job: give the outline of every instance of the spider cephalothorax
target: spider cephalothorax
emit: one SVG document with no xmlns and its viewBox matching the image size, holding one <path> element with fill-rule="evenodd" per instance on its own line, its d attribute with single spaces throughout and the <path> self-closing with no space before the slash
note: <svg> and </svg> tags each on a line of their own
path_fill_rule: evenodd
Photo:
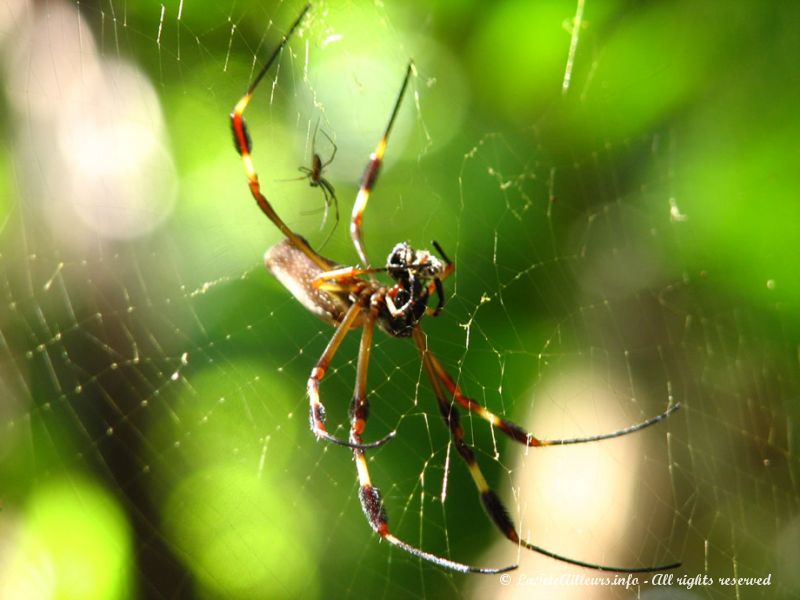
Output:
<svg viewBox="0 0 800 600">
<path fill-rule="evenodd" d="M 408 337 L 412 335 L 413 329 L 425 313 L 430 297 L 430 287 L 432 283 L 440 296 L 440 304 L 434 312 L 438 314 L 443 302 L 441 287 L 441 278 L 445 271 L 445 264 L 426 250 L 414 250 L 408 242 L 401 242 L 394 246 L 387 259 L 386 270 L 396 283 L 387 293 L 378 317 L 381 328 L 391 335 L 398 337 Z"/>
<path fill-rule="evenodd" d="M 649 567 L 613 567 L 576 560 L 551 552 L 522 538 L 500 499 L 487 482 L 460 423 L 459 407 L 485 420 L 513 440 L 528 447 L 576 444 L 616 438 L 642 430 L 666 418 L 680 406 L 677 402 L 657 416 L 624 429 L 593 436 L 551 440 L 539 439 L 519 426 L 497 415 L 464 394 L 430 349 L 420 323 L 433 293 L 438 296 L 438 304 L 430 313 L 435 316 L 444 306 L 443 281 L 454 272 L 455 266 L 437 243 L 432 243 L 441 259 L 424 250 L 414 250 L 407 241 L 394 246 L 384 267 L 370 267 L 363 241 L 362 222 L 368 199 L 378 175 L 389 136 L 414 67 L 409 65 L 387 126 L 365 170 L 352 212 L 350 232 L 354 247 L 363 266 L 343 266 L 323 257 L 311 247 L 307 240 L 290 229 L 278 215 L 262 191 L 251 157 L 252 146 L 243 116 L 256 88 L 310 8 L 307 4 L 281 43 L 258 73 L 230 116 L 236 147 L 242 158 L 251 193 L 259 207 L 286 237 L 267 252 L 265 259 L 268 269 L 308 310 L 335 327 L 335 331 L 307 380 L 310 428 L 318 439 L 349 447 L 357 467 L 361 505 L 372 529 L 391 544 L 417 557 L 454 571 L 473 573 L 494 574 L 513 569 L 516 565 L 497 568 L 474 567 L 426 552 L 394 536 L 390 530 L 387 513 L 379 490 L 372 483 L 365 452 L 382 445 L 394 437 L 394 431 L 373 442 L 365 443 L 362 439 L 369 415 L 367 376 L 375 325 L 393 337 L 413 337 L 443 420 L 448 428 L 458 454 L 464 461 L 479 493 L 484 508 L 501 533 L 516 545 L 566 563 L 598 570 L 637 573 L 677 568 L 680 562 Z M 351 400 L 349 436 L 346 440 L 327 431 L 325 420 L 325 410 L 320 397 L 320 384 L 349 331 L 362 329 L 357 362 L 355 389 Z M 319 177 L 324 166 L 316 158 L 311 174 Z M 390 276 L 395 284 L 385 285 L 376 280 L 378 274 Z"/>
</svg>

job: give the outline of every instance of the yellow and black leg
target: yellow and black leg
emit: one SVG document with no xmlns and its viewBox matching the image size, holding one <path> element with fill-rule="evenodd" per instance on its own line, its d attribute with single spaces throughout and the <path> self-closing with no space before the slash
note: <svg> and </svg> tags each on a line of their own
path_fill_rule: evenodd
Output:
<svg viewBox="0 0 800 600">
<path fill-rule="evenodd" d="M 434 354 L 428 352 L 429 359 L 436 375 L 444 384 L 449 394 L 459 405 L 483 418 L 511 438 L 518 442 L 530 447 L 568 445 L 592 442 L 615 438 L 634 433 L 658 423 L 680 408 L 680 403 L 675 403 L 664 412 L 647 420 L 620 430 L 591 436 L 551 440 L 541 439 L 526 431 L 518 425 L 506 419 L 499 417 L 472 399 L 464 395 L 460 388 L 442 366 Z"/>
<path fill-rule="evenodd" d="M 679 567 L 680 562 L 650 567 L 623 567 L 609 566 L 586 562 L 565 557 L 528 542 L 520 537 L 512 520 L 497 494 L 492 490 L 484 476 L 470 447 L 464 440 L 464 432 L 460 422 L 460 416 L 457 406 L 446 398 L 435 364 L 435 357 L 428 351 L 425 336 L 420 328 L 416 327 L 413 334 L 426 372 L 433 388 L 441 414 L 451 433 L 452 438 L 458 453 L 466 464 L 478 491 L 484 508 L 488 516 L 501 532 L 512 542 L 535 552 L 566 563 L 595 570 L 626 573 L 640 573 L 667 570 Z"/>
<path fill-rule="evenodd" d="M 350 437 L 360 485 L 359 496 L 363 511 L 372 529 L 383 539 L 395 546 L 415 556 L 444 568 L 463 573 L 496 574 L 515 569 L 517 564 L 501 568 L 479 568 L 453 561 L 419 549 L 394 536 L 389 529 L 388 518 L 379 489 L 372 484 L 365 454 L 361 440 L 361 436 L 367 423 L 369 408 L 366 390 L 367 374 L 376 316 L 376 312 L 373 308 L 367 317 L 363 328 L 358 357 L 356 383 L 351 408 L 351 424 Z"/>
<path fill-rule="evenodd" d="M 326 373 L 333 358 L 347 334 L 353 326 L 362 309 L 358 303 L 354 303 L 349 308 L 320 358 L 313 369 L 307 383 L 307 390 L 310 406 L 309 420 L 311 429 L 316 437 L 335 444 L 356 448 L 375 448 L 387 443 L 396 433 L 391 432 L 376 442 L 366 443 L 350 441 L 338 438 L 328 433 L 325 426 L 325 408 L 321 401 L 319 392 L 320 384 Z"/>
<path fill-rule="evenodd" d="M 292 243 L 322 269 L 329 269 L 329 263 L 312 250 L 306 241 L 292 231 L 278 215 L 261 190 L 259 179 L 254 167 L 251 155 L 253 145 L 243 115 L 253 96 L 255 90 L 279 55 L 291 36 L 297 28 L 310 8 L 310 4 L 307 4 L 251 83 L 243 97 L 238 101 L 230 115 L 231 124 L 235 146 L 242 159 L 251 193 L 257 204 L 262 211 Z"/>
<path fill-rule="evenodd" d="M 370 160 L 363 174 L 358 194 L 353 207 L 351 219 L 350 232 L 352 240 L 361 262 L 364 267 L 370 267 L 363 245 L 362 224 L 363 217 L 370 194 L 376 182 L 388 142 L 388 138 L 395 121 L 413 69 L 413 62 L 410 61 L 400 91 L 397 98 L 386 129 L 375 150 L 370 156 Z"/>
</svg>

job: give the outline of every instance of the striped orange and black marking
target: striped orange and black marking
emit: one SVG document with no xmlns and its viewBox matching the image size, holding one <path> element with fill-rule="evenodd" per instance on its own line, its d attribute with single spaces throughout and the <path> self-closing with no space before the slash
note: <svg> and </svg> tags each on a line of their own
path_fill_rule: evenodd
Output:
<svg viewBox="0 0 800 600">
<path fill-rule="evenodd" d="M 457 406 L 446 399 L 442 386 L 443 381 L 452 395 L 457 387 L 438 362 L 433 354 L 429 352 L 423 331 L 417 326 L 414 331 L 414 337 L 424 366 L 434 391 L 440 411 L 451 433 L 452 438 L 458 452 L 466 464 L 478 491 L 483 506 L 490 519 L 508 540 L 527 549 L 563 562 L 596 570 L 625 573 L 640 573 L 673 569 L 679 567 L 681 563 L 673 563 L 651 567 L 621 567 L 601 565 L 572 559 L 549 551 L 520 538 L 515 526 L 507 510 L 497 495 L 490 487 L 482 472 L 470 447 L 463 439 L 464 435 Z M 464 405 L 477 414 L 483 415 L 478 409 L 484 410 L 487 416 L 497 418 L 474 402 L 465 397 L 457 403 Z M 495 425 L 500 425 L 490 418 L 484 417 Z M 452 382 L 453 388 L 446 384 Z"/>
<path fill-rule="evenodd" d="M 352 210 L 350 230 L 351 238 L 362 263 L 366 267 L 370 266 L 364 247 L 362 230 L 363 216 L 372 190 L 378 177 L 390 134 L 396 119 L 412 73 L 414 69 L 414 62 L 409 62 L 403 82 L 384 133 L 377 145 L 363 174 L 358 194 Z"/>
</svg>

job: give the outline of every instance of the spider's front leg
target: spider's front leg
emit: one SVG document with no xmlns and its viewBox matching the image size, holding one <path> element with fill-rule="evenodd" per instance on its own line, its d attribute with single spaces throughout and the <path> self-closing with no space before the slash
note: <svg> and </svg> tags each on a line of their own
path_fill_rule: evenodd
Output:
<svg viewBox="0 0 800 600">
<path fill-rule="evenodd" d="M 369 267 L 369 262 L 366 255 L 363 242 L 362 225 L 363 217 L 369 197 L 378 177 L 390 134 L 396 118 L 399 112 L 400 106 L 414 68 L 414 64 L 412 60 L 408 65 L 405 76 L 384 133 L 371 156 L 363 174 L 358 193 L 354 203 L 351 218 L 350 232 L 352 241 L 360 259 L 365 266 Z"/>
<path fill-rule="evenodd" d="M 496 415 L 477 402 L 463 394 L 459 386 L 446 371 L 433 353 L 427 351 L 430 362 L 435 374 L 445 386 L 453 399 L 464 408 L 484 419 L 496 427 L 513 440 L 529 447 L 535 447 L 569 445 L 585 443 L 611 439 L 637 432 L 656 424 L 665 419 L 682 406 L 679 402 L 670 406 L 662 413 L 629 427 L 611 432 L 589 436 L 561 439 L 544 439 L 538 438 L 513 422 Z"/>
<path fill-rule="evenodd" d="M 444 568 L 463 573 L 495 574 L 517 569 L 517 564 L 499 568 L 480 568 L 453 561 L 430 553 L 413 546 L 394 536 L 389 529 L 388 518 L 379 489 L 372 484 L 361 438 L 368 419 L 369 408 L 366 390 L 367 373 L 377 312 L 374 303 L 370 308 L 363 328 L 358 357 L 356 383 L 350 411 L 351 415 L 350 439 L 357 468 L 360 487 L 359 496 L 363 511 L 372 529 L 383 539 L 395 546 L 415 556 Z"/>
<path fill-rule="evenodd" d="M 287 33 L 256 75 L 242 98 L 238 101 L 230 115 L 230 120 L 235 147 L 242 160 L 251 194 L 261 210 L 296 248 L 302 252 L 307 258 L 319 268 L 323 269 L 327 267 L 326 261 L 309 246 L 306 240 L 291 230 L 276 212 L 263 192 L 252 159 L 253 144 L 244 119 L 244 113 L 252 99 L 256 88 L 263 79 L 273 63 L 277 60 L 281 52 L 294 32 L 299 26 L 311 6 L 309 2 L 302 10 L 289 29 Z"/>
</svg>

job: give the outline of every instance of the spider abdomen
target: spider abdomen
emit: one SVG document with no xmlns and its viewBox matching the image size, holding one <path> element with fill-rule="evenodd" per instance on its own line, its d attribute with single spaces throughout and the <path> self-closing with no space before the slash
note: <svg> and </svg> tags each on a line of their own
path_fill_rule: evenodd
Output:
<svg viewBox="0 0 800 600">
<path fill-rule="evenodd" d="M 264 259 L 266 267 L 278 280 L 306 309 L 327 322 L 335 325 L 341 321 L 350 304 L 346 295 L 319 289 L 312 284 L 313 280 L 325 271 L 287 238 L 270 248 L 265 254 Z M 330 265 L 330 269 L 336 268 L 336 264 L 325 259 Z"/>
</svg>

